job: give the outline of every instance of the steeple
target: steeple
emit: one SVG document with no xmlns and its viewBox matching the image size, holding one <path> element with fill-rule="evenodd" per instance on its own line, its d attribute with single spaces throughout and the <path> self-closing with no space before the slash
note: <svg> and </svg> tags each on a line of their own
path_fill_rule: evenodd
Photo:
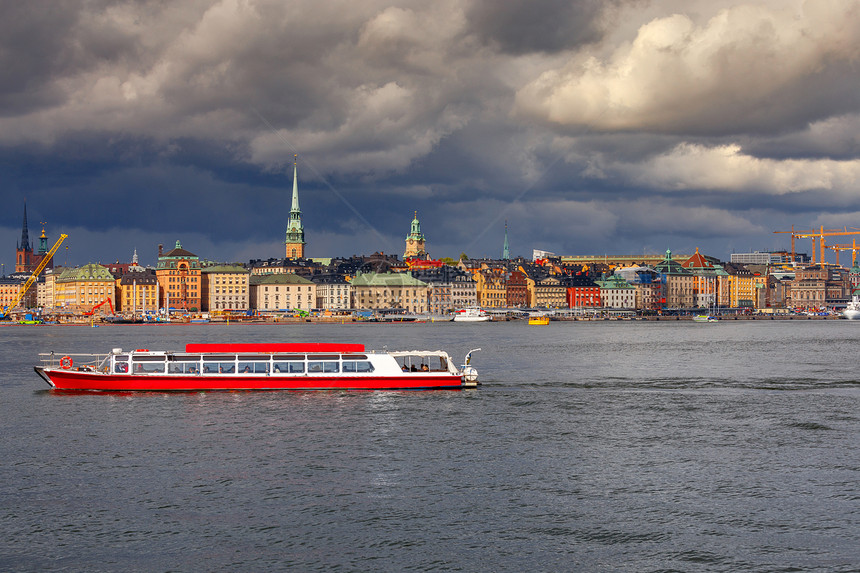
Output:
<svg viewBox="0 0 860 573">
<path fill-rule="evenodd" d="M 27 215 L 26 203 L 25 201 L 24 208 L 23 218 L 22 235 L 21 242 L 19 246 L 19 250 L 26 251 L 30 251 L 32 250 L 29 243 Z"/>
<path fill-rule="evenodd" d="M 417 211 L 415 211 L 413 220 L 412 220 L 410 233 L 406 238 L 406 249 L 404 253 L 404 259 L 409 258 L 427 258 L 427 254 L 425 248 L 425 238 L 420 229 L 420 222 L 417 215 Z"/>
<path fill-rule="evenodd" d="M 45 229 L 46 222 L 42 221 L 44 222 L 40 222 L 42 226 L 41 233 L 39 240 L 39 244 L 38 255 L 44 255 L 48 252 L 47 237 Z"/>
<path fill-rule="evenodd" d="M 135 247 L 133 254 L 132 261 L 132 265 L 138 266 L 138 254 Z"/>
<path fill-rule="evenodd" d="M 504 260 L 509 260 L 510 256 L 507 229 L 507 221 L 505 221 L 505 227 L 504 240 L 502 258 Z"/>
<path fill-rule="evenodd" d="M 285 247 L 286 245 L 286 258 L 295 259 L 304 257 L 305 240 L 299 204 L 297 178 L 297 154 L 294 157 L 294 172 L 291 207 L 286 234 Z"/>
</svg>

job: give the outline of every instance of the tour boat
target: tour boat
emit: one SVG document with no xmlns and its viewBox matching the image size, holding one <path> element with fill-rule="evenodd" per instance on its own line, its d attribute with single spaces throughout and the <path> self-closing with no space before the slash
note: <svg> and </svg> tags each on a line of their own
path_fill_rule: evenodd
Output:
<svg viewBox="0 0 860 573">
<path fill-rule="evenodd" d="M 548 325 L 550 321 L 549 316 L 530 316 L 528 320 L 528 325 Z"/>
<path fill-rule="evenodd" d="M 457 367 L 445 351 L 366 351 L 363 344 L 293 343 L 235 344 L 187 344 L 184 352 L 114 349 L 108 354 L 40 354 L 42 365 L 33 369 L 55 389 L 79 391 L 190 391 L 213 390 L 367 390 L 452 389 L 478 386 L 477 370 L 469 365 L 475 348 L 467 354 L 463 366 Z"/>
<path fill-rule="evenodd" d="M 490 316 L 483 309 L 477 308 L 466 308 L 455 311 L 453 321 L 458 322 L 484 322 L 490 320 Z"/>
</svg>

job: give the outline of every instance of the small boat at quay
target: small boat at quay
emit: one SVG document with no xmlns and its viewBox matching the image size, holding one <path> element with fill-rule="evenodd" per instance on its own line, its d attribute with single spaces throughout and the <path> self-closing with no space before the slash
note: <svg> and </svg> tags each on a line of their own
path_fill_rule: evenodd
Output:
<svg viewBox="0 0 860 573">
<path fill-rule="evenodd" d="M 842 314 L 846 319 L 851 320 L 855 320 L 860 319 L 860 297 L 856 296 L 853 296 L 851 301 L 847 304 L 845 309 Z"/>
<path fill-rule="evenodd" d="M 528 320 L 528 325 L 548 325 L 550 321 L 549 316 L 531 316 Z"/>
<path fill-rule="evenodd" d="M 454 322 L 485 322 L 490 320 L 490 317 L 487 312 L 479 308 L 466 308 L 455 311 L 453 319 Z"/>
<path fill-rule="evenodd" d="M 468 353 L 462 366 L 457 367 L 445 351 L 366 351 L 363 344 L 289 343 L 263 344 L 187 344 L 184 352 L 112 349 L 109 354 L 70 354 L 40 353 L 41 365 L 33 368 L 53 389 L 73 391 L 198 391 L 221 390 L 405 390 L 469 388 L 479 385 L 477 371 L 470 363 L 473 350 Z"/>
</svg>

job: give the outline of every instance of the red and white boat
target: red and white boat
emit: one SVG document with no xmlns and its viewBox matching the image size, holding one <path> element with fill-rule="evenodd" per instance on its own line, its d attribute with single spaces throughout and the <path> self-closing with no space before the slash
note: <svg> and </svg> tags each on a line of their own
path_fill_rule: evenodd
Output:
<svg viewBox="0 0 860 573">
<path fill-rule="evenodd" d="M 362 390 L 451 389 L 478 386 L 477 371 L 469 364 L 473 350 L 468 353 L 462 366 L 457 367 L 447 353 L 442 351 L 366 351 L 362 344 L 187 344 L 184 352 L 114 349 L 108 354 L 39 354 L 43 364 L 33 369 L 55 389 L 81 391 L 190 391 L 213 390 Z"/>
</svg>

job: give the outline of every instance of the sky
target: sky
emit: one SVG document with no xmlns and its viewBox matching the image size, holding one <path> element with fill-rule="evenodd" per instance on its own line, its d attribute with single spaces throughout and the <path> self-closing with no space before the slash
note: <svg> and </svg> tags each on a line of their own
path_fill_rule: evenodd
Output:
<svg viewBox="0 0 860 573">
<path fill-rule="evenodd" d="M 156 264 L 158 243 L 172 249 L 176 241 L 202 258 L 226 262 L 283 256 L 295 154 L 308 257 L 342 257 L 379 251 L 402 255 L 413 214 L 417 211 L 431 257 L 501 257 L 506 222 L 511 255 L 530 257 L 534 248 L 565 255 L 690 253 L 695 250 L 727 260 L 731 253 L 790 248 L 789 237 L 774 230 L 860 227 L 860 5 L 854 0 L 451 0 L 423 1 L 259 0 L 0 1 L 0 170 L 3 205 L 0 227 L 0 260 L 10 272 L 26 201 L 31 242 L 35 243 L 43 220 L 51 245 L 62 232 L 69 236 L 55 263 L 128 262 L 135 248 L 142 264 Z M 798 240 L 797 250 L 811 252 L 810 240 Z M 829 243 L 850 243 L 853 237 L 834 237 Z"/>
</svg>

